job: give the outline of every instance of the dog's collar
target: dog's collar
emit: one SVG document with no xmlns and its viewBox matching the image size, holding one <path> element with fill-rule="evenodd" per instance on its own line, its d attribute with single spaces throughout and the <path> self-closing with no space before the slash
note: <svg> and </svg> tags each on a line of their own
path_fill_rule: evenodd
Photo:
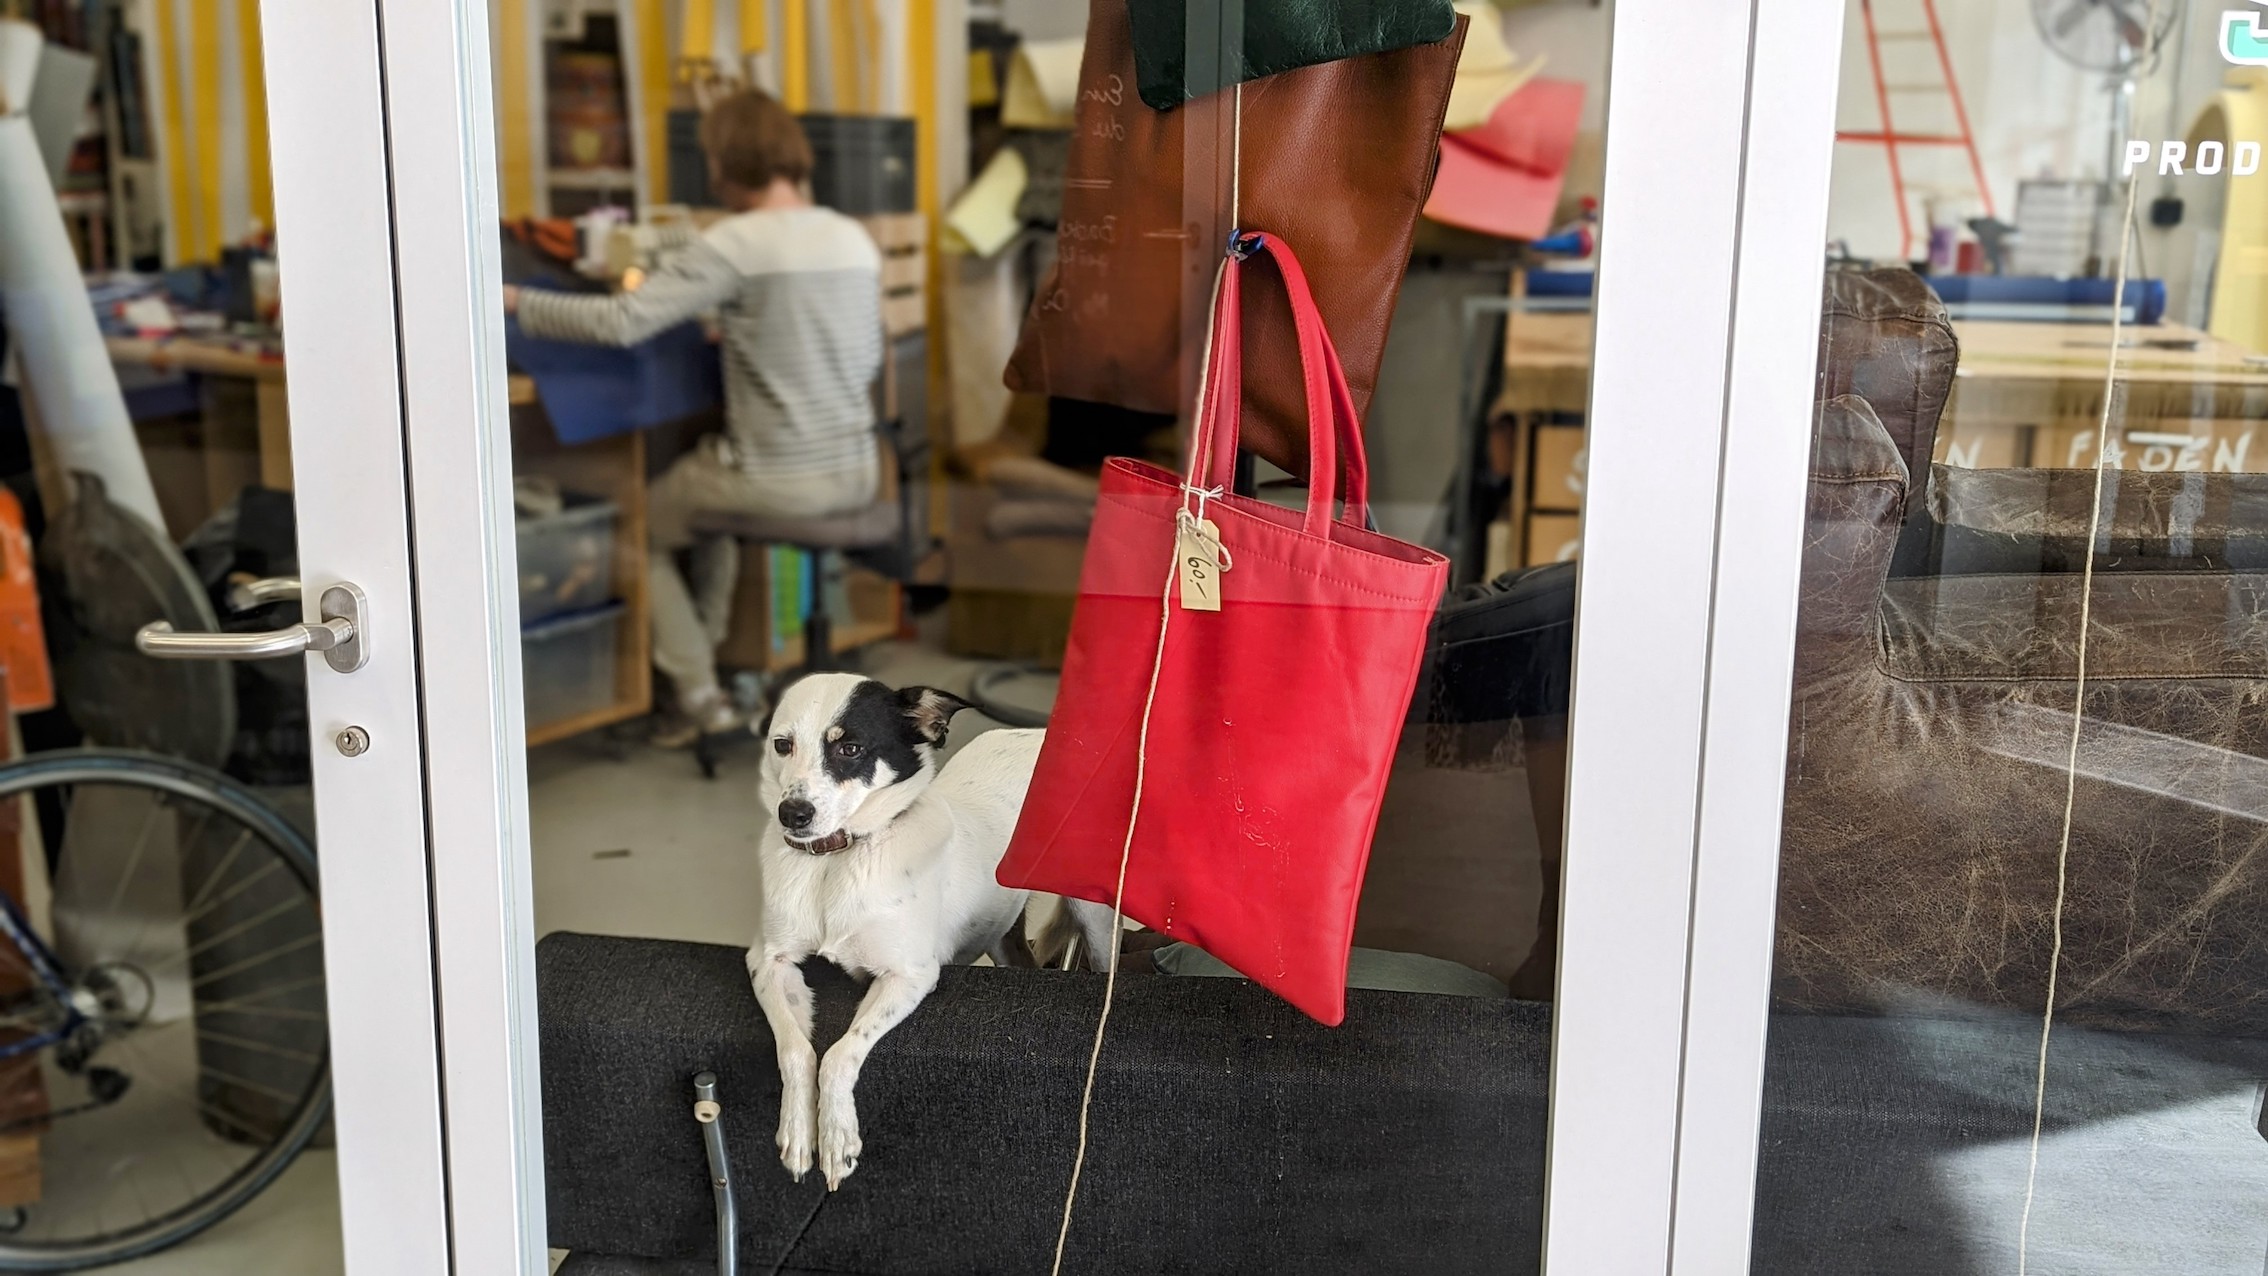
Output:
<svg viewBox="0 0 2268 1276">
<path fill-rule="evenodd" d="M 788 845 L 797 850 L 816 856 L 824 856 L 839 853 L 850 848 L 856 840 L 847 829 L 838 829 L 833 833 L 817 841 L 801 842 L 791 837 L 785 838 Z"/>
</svg>

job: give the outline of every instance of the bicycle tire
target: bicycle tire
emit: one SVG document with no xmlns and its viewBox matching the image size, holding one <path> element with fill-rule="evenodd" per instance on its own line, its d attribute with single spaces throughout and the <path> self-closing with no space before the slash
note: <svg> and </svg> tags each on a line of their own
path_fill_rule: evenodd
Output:
<svg viewBox="0 0 2268 1276">
<path fill-rule="evenodd" d="M 319 904 L 319 877 L 314 849 L 305 836 L 258 794 L 216 770 L 171 757 L 130 750 L 86 749 L 39 753 L 0 766 L 0 801 L 51 786 L 93 784 L 158 790 L 202 805 L 236 820 L 260 836 Z M 63 1272 L 113 1264 L 169 1248 L 228 1217 L 272 1184 L 314 1137 L 329 1114 L 332 1094 L 327 1031 L 315 1076 L 280 1135 L 217 1186 L 189 1202 L 121 1233 L 93 1240 L 27 1245 L 0 1234 L 0 1272 Z"/>
</svg>

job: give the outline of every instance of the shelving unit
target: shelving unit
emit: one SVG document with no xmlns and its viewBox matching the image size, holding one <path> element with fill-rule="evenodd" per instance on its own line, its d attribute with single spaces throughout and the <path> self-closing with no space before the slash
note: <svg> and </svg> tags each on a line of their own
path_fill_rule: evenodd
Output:
<svg viewBox="0 0 2268 1276">
<path fill-rule="evenodd" d="M 553 168 L 548 171 L 547 183 L 553 190 L 564 190 L 609 193 L 615 192 L 634 193 L 636 186 L 636 170 L 625 168 L 599 168 L 585 169 Z"/>
<path fill-rule="evenodd" d="M 530 748 L 645 715 L 653 707 L 647 584 L 647 532 L 645 439 L 635 431 L 575 446 L 559 444 L 530 381 L 515 376 L 510 390 L 514 475 L 549 477 L 564 490 L 614 501 L 620 512 L 616 528 L 614 576 L 623 610 L 617 620 L 615 691 L 612 703 L 588 713 L 564 719 L 528 724 L 526 742 Z"/>
</svg>

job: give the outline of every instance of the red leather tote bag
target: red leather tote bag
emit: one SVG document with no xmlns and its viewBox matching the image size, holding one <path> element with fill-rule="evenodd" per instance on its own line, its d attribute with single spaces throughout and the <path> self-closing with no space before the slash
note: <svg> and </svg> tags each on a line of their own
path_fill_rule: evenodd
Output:
<svg viewBox="0 0 2268 1276">
<path fill-rule="evenodd" d="M 1448 567 L 1442 555 L 1366 530 L 1366 465 L 1354 402 L 1297 260 L 1272 234 L 1239 235 L 1216 290 L 1210 358 L 1187 479 L 1132 459 L 1114 458 L 1105 466 L 1057 701 L 1016 831 L 998 872 L 1000 882 L 1109 904 L 1118 893 L 1123 857 L 1123 912 L 1155 930 L 1197 945 L 1327 1025 L 1341 1022 L 1353 920 L 1387 773 Z M 1312 480 L 1304 512 L 1221 492 L 1233 471 L 1243 396 L 1240 306 L 1245 259 L 1263 252 L 1274 260 L 1289 298 L 1299 352 L 1311 475 L 1341 474 L 1345 510 L 1335 516 L 1329 478 Z"/>
</svg>

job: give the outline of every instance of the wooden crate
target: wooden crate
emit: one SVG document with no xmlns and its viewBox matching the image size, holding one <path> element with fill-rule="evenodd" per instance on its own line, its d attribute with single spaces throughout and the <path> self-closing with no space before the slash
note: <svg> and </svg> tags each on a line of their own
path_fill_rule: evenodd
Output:
<svg viewBox="0 0 2268 1276">
<path fill-rule="evenodd" d="M 873 237 L 882 254 L 883 318 L 886 334 L 893 339 L 927 327 L 928 240 L 927 219 L 920 213 L 874 215 L 858 219 Z"/>
<path fill-rule="evenodd" d="M 1580 516 L 1569 514 L 1536 513 L 1529 516 L 1526 543 L 1525 566 L 1537 566 L 1573 560 L 1579 550 Z"/>
<path fill-rule="evenodd" d="M 1529 508 L 1538 511 L 1578 511 L 1582 506 L 1587 463 L 1585 430 L 1582 426 L 1554 425 L 1537 426 L 1535 433 L 1533 475 Z"/>
</svg>

